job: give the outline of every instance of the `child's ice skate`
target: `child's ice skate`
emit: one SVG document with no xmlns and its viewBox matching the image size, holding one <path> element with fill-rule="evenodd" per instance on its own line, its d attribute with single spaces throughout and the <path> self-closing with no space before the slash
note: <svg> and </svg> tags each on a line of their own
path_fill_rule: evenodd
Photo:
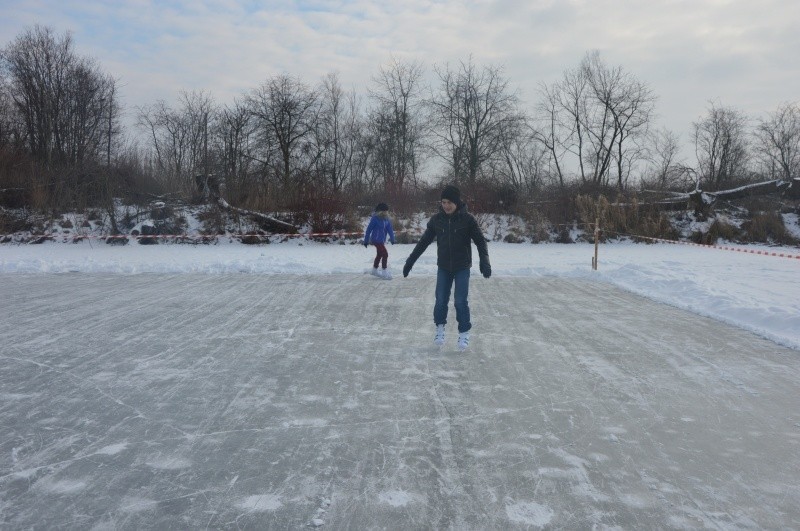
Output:
<svg viewBox="0 0 800 531">
<path fill-rule="evenodd" d="M 387 268 L 388 269 L 383 269 L 381 272 L 380 277 L 386 280 L 390 280 L 392 279 L 392 275 L 389 269 Z"/>
<path fill-rule="evenodd" d="M 459 333 L 457 346 L 459 351 L 462 352 L 466 351 L 469 345 L 470 335 L 469 331 Z"/>
<path fill-rule="evenodd" d="M 435 335 L 434 344 L 439 347 L 443 346 L 445 342 L 445 329 L 444 325 L 437 325 Z"/>
</svg>

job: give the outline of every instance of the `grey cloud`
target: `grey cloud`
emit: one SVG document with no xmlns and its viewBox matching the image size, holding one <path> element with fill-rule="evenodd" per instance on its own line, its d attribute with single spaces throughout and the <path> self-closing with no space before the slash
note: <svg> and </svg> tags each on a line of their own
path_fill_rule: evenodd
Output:
<svg viewBox="0 0 800 531">
<path fill-rule="evenodd" d="M 800 72 L 793 68 L 800 41 L 796 29 L 800 24 L 800 3 L 775 0 L 677 0 L 669 2 L 630 0 L 451 0 L 402 0 L 340 2 L 328 1 L 303 2 L 301 11 L 284 2 L 247 3 L 232 1 L 164 3 L 146 0 L 88 4 L 74 0 L 45 0 L 35 5 L 14 0 L 4 8 L 4 18 L 0 22 L 0 42 L 8 42 L 32 22 L 51 25 L 60 31 L 73 30 L 80 49 L 96 57 L 110 73 L 123 78 L 126 102 L 137 105 L 176 98 L 178 90 L 206 90 L 225 103 L 274 74 L 288 72 L 314 84 L 323 74 L 337 70 L 343 83 L 362 91 L 390 56 L 423 62 L 427 68 L 460 60 L 472 53 L 476 62 L 504 65 L 507 76 L 529 103 L 534 104 L 538 84 L 557 80 L 565 69 L 575 67 L 587 50 L 598 49 L 609 64 L 620 65 L 650 85 L 659 97 L 657 110 L 669 128 L 687 130 L 711 99 L 724 98 L 724 104 L 745 107 L 746 112 L 768 111 L 800 93 Z"/>
</svg>

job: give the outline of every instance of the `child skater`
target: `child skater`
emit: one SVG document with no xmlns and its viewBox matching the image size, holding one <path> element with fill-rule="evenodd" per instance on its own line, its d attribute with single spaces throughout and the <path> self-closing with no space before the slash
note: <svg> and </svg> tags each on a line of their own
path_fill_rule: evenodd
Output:
<svg viewBox="0 0 800 531">
<path fill-rule="evenodd" d="M 470 271 L 472 263 L 471 243 L 474 243 L 478 251 L 480 272 L 486 278 L 491 277 L 491 269 L 486 241 L 475 218 L 467 212 L 466 204 L 461 201 L 459 188 L 448 184 L 441 193 L 441 205 L 438 213 L 431 218 L 423 235 L 407 259 L 403 269 L 403 276 L 407 277 L 417 259 L 435 239 L 437 243 L 437 263 L 438 267 L 433 316 L 436 327 L 434 343 L 440 346 L 445 342 L 444 328 L 447 321 L 449 299 L 454 286 L 454 303 L 458 328 L 458 350 L 465 351 L 469 345 L 471 325 L 470 310 L 468 302 Z"/>
<path fill-rule="evenodd" d="M 373 266 L 372 274 L 388 280 L 392 278 L 391 274 L 387 268 L 388 254 L 385 244 L 387 236 L 393 245 L 395 241 L 395 238 L 391 221 L 388 212 L 388 207 L 386 203 L 378 203 L 368 225 L 365 234 L 363 244 L 366 248 L 370 243 L 376 247 L 377 253 Z M 378 269 L 379 263 L 382 267 L 381 271 Z"/>
</svg>

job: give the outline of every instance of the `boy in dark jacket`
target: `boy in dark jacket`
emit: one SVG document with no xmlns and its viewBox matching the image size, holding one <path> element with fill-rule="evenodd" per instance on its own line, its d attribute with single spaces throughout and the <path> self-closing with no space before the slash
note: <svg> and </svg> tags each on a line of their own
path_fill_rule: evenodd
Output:
<svg viewBox="0 0 800 531">
<path fill-rule="evenodd" d="M 394 244 L 395 238 L 391 221 L 388 212 L 388 204 L 379 202 L 365 232 L 363 244 L 366 248 L 370 244 L 375 245 L 377 254 L 374 260 L 372 274 L 385 279 L 391 279 L 391 274 L 387 268 L 388 254 L 385 244 L 387 236 L 392 244 Z M 378 269 L 379 264 L 382 265 L 382 271 Z"/>
<path fill-rule="evenodd" d="M 486 278 L 491 277 L 491 269 L 486 241 L 475 218 L 466 211 L 466 205 L 461 201 L 459 189 L 449 184 L 441 192 L 441 210 L 429 220 L 426 230 L 408 258 L 403 269 L 403 276 L 407 277 L 417 259 L 435 239 L 437 243 L 437 263 L 438 267 L 434 311 L 434 321 L 436 326 L 435 343 L 440 346 L 444 344 L 444 330 L 447 318 L 449 300 L 453 284 L 455 284 L 454 301 L 459 334 L 457 347 L 462 351 L 468 347 L 471 325 L 468 301 L 470 269 L 472 264 L 471 241 L 478 248 L 480 273 Z"/>
</svg>

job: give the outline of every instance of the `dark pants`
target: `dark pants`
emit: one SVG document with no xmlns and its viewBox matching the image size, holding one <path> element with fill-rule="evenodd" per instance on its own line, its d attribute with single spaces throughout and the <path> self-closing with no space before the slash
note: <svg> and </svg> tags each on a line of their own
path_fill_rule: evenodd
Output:
<svg viewBox="0 0 800 531">
<path fill-rule="evenodd" d="M 434 320 L 435 324 L 446 324 L 450 294 L 454 283 L 455 284 L 454 303 L 459 333 L 471 330 L 470 313 L 468 302 L 470 269 L 468 268 L 453 272 L 439 267 L 437 274 L 437 280 L 435 293 Z"/>
<path fill-rule="evenodd" d="M 375 246 L 377 251 L 377 255 L 374 261 L 374 268 L 378 268 L 379 262 L 382 263 L 382 268 L 385 269 L 387 268 L 388 252 L 385 245 L 380 243 L 374 243 L 373 245 Z"/>
</svg>

